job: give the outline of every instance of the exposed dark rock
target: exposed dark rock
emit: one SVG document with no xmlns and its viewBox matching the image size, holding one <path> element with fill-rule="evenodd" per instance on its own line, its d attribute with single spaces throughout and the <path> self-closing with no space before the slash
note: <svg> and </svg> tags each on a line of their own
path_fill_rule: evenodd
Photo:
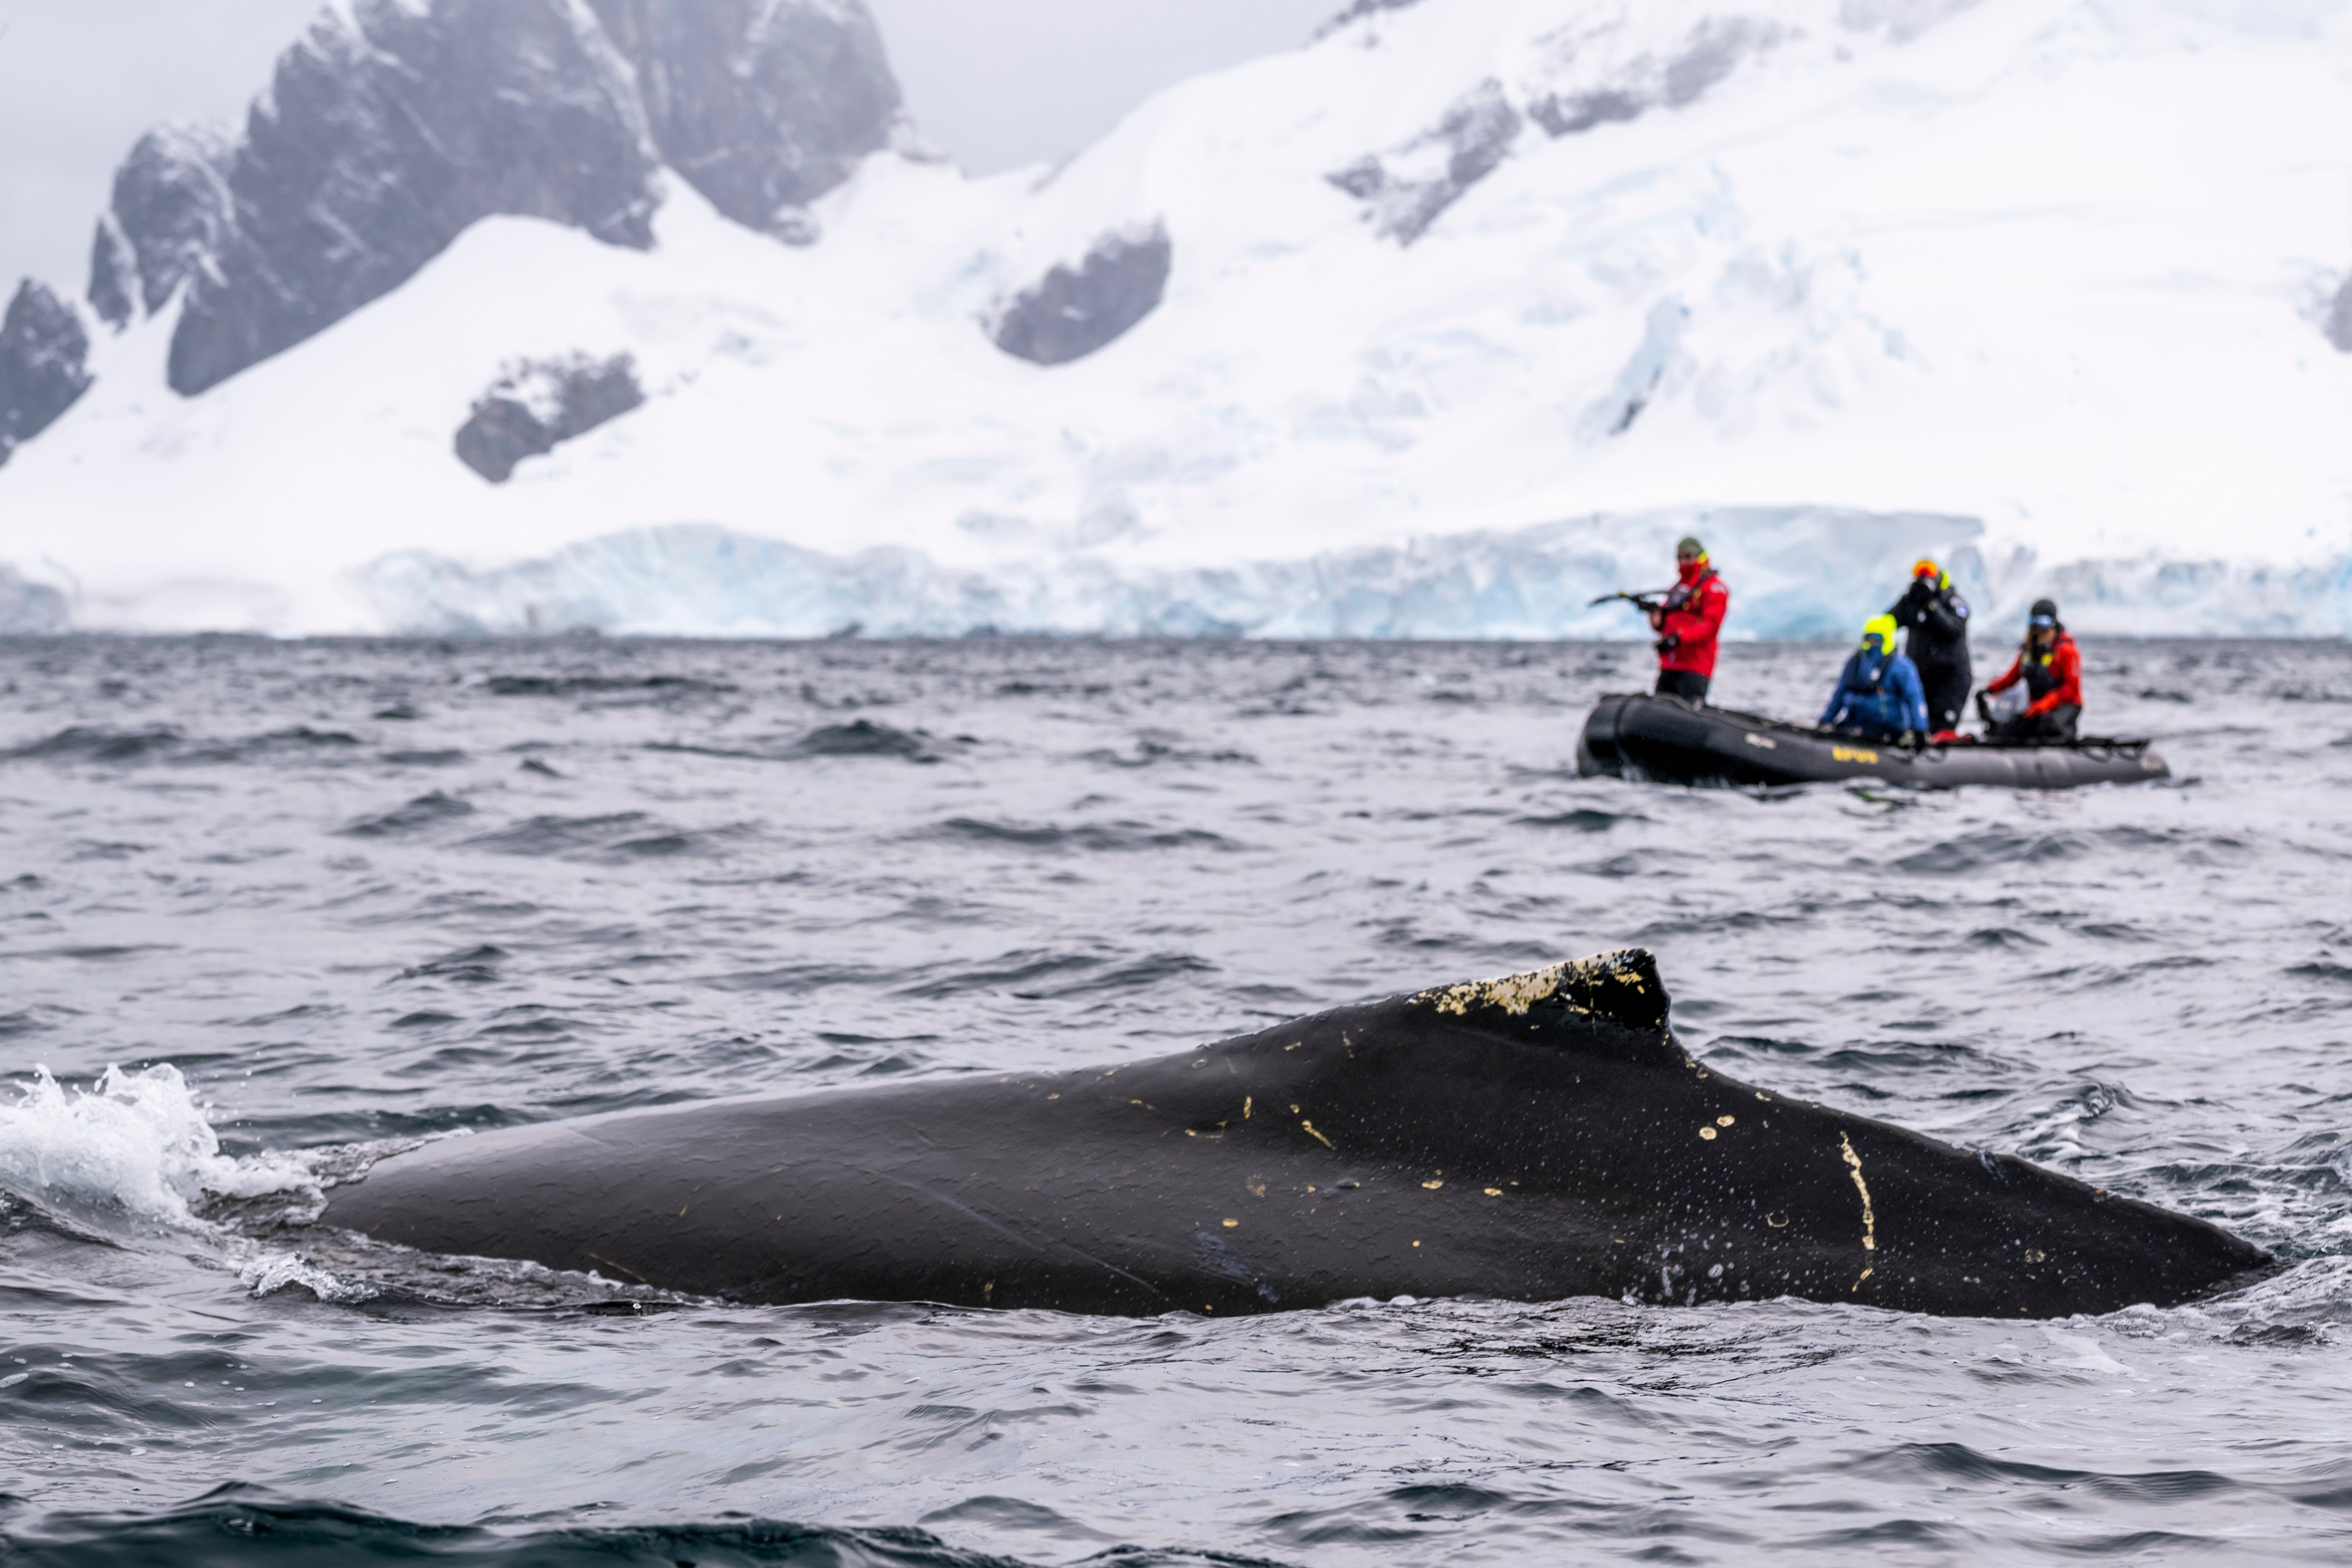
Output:
<svg viewBox="0 0 2352 1568">
<path fill-rule="evenodd" d="M 1404 9 L 1420 3 L 1420 0 L 1353 0 L 1352 4 L 1318 28 L 1316 35 L 1318 38 L 1363 18 L 1387 11 Z"/>
<path fill-rule="evenodd" d="M 432 0 L 428 9 L 394 0 L 358 0 L 349 16 L 331 9 L 279 62 L 271 90 L 256 103 L 229 174 L 235 227 L 214 258 L 219 279 L 197 272 L 171 351 L 170 383 L 191 395 L 308 337 L 405 281 L 475 221 L 497 214 L 537 216 L 577 226 L 614 244 L 649 247 L 656 161 L 627 68 L 584 12 L 562 0 Z M 149 237 L 124 226 L 145 271 Z"/>
<path fill-rule="evenodd" d="M 1780 40 L 1782 32 L 1777 25 L 1737 17 L 1707 20 L 1696 28 L 1683 53 L 1666 64 L 1663 80 L 1663 100 L 1668 107 L 1682 107 L 1696 100 L 1711 88 L 1729 76 L 1747 55 L 1762 51 Z"/>
<path fill-rule="evenodd" d="M 1524 125 L 1521 114 L 1509 101 L 1499 81 L 1490 79 L 1455 102 L 1433 129 L 1388 154 L 1367 157 L 1328 177 L 1331 184 L 1365 203 L 1376 231 L 1408 246 L 1423 235 L 1442 213 L 1502 163 Z"/>
<path fill-rule="evenodd" d="M 1528 113 L 1552 138 L 1576 134 L 1607 122 L 1633 121 L 1645 111 L 1650 104 L 1633 93 L 1614 89 L 1604 89 L 1566 95 L 1549 95 L 1530 104 Z"/>
<path fill-rule="evenodd" d="M 1109 236 L 1099 241 L 1076 270 L 1057 264 L 1038 283 L 1019 295 L 999 314 L 992 335 L 1004 353 L 1040 365 L 1055 365 L 1085 357 L 1116 341 L 1154 310 L 1163 299 L 1172 265 L 1172 246 L 1165 229 L 1156 226 L 1146 233 Z"/>
<path fill-rule="evenodd" d="M 604 28 L 635 67 L 638 90 L 663 160 L 734 221 L 801 243 L 814 237 L 802 208 L 846 179 L 862 158 L 887 145 L 901 119 L 901 97 L 875 24 L 860 0 L 589 0 Z"/>
<path fill-rule="evenodd" d="M 226 136 L 196 129 L 163 128 L 142 136 L 115 176 L 110 206 L 94 237 L 89 299 L 102 318 L 120 328 L 137 312 L 160 310 L 183 283 L 199 275 L 223 284 L 218 262 L 236 227 L 235 205 L 228 182 L 236 147 Z"/>
<path fill-rule="evenodd" d="M 37 435 L 63 415 L 87 390 L 94 379 L 88 368 L 89 336 L 77 312 L 43 285 L 26 279 L 0 320 L 0 465 L 5 465 L 16 447 Z"/>
<path fill-rule="evenodd" d="M 1696 27 L 1676 54 L 1666 58 L 1642 55 L 1612 74 L 1610 80 L 1559 88 L 1529 102 L 1528 115 L 1554 138 L 1580 133 L 1605 123 L 1630 121 L 1658 107 L 1679 108 L 1696 101 L 1735 71 L 1743 61 L 1778 45 L 1788 34 L 1780 25 L 1759 17 L 1711 17 Z"/>
<path fill-rule="evenodd" d="M 631 357 L 624 354 L 604 361 L 580 354 L 563 360 L 528 362 L 511 367 L 473 407 L 470 418 L 457 433 L 454 448 L 459 459 L 491 483 L 504 483 L 525 458 L 546 454 L 560 443 L 576 437 L 640 406 L 646 400 Z"/>
<path fill-rule="evenodd" d="M 0 635 L 25 636 L 55 634 L 66 630 L 70 623 L 69 607 L 65 595 L 50 586 L 26 581 L 10 567 L 0 565 Z"/>
<path fill-rule="evenodd" d="M 815 236 L 804 209 L 898 132 L 901 97 L 862 0 L 353 0 L 328 9 L 280 62 L 237 141 L 170 130 L 143 138 L 123 166 L 93 243 L 89 300 L 118 327 L 185 292 L 170 356 L 171 386 L 190 396 L 305 339 L 404 283 L 476 221 L 499 214 L 539 217 L 580 228 L 612 244 L 649 247 L 663 160 L 733 219 L 801 243 Z"/>
<path fill-rule="evenodd" d="M 2327 321 L 2327 335 L 2331 343 L 2340 352 L 2352 353 L 2352 278 L 2348 278 L 2335 297 Z"/>
</svg>

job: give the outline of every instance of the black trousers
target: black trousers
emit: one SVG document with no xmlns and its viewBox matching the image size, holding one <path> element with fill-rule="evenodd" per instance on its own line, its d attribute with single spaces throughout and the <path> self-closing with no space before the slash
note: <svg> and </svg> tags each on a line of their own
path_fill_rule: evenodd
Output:
<svg viewBox="0 0 2352 1568">
<path fill-rule="evenodd" d="M 1968 666 L 1922 666 L 1919 669 L 1931 731 L 1957 730 L 1966 710 L 1972 682 L 1972 673 Z"/>
<path fill-rule="evenodd" d="M 2077 705 L 2063 704 L 2042 715 L 2021 715 L 2000 722 L 1991 731 L 1994 738 L 2063 743 L 2075 740 L 2081 709 Z"/>
<path fill-rule="evenodd" d="M 1703 703 L 1711 683 L 1709 677 L 1685 670 L 1661 669 L 1654 690 L 1656 694 L 1684 698 L 1695 703 Z"/>
</svg>

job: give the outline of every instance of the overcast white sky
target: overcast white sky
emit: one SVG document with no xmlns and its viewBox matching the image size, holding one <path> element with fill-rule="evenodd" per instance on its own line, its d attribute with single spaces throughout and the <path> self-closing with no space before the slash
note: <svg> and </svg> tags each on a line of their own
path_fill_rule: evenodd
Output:
<svg viewBox="0 0 2352 1568">
<path fill-rule="evenodd" d="M 0 298 L 28 272 L 69 293 L 85 283 L 89 235 L 115 165 L 142 132 L 159 121 L 234 120 L 267 80 L 274 57 L 298 37 L 321 0 L 0 0 Z M 1345 0 L 871 0 L 913 115 L 927 135 L 975 174 L 1057 158 L 1089 142 L 1153 89 L 1184 77 L 1300 43 Z"/>
</svg>

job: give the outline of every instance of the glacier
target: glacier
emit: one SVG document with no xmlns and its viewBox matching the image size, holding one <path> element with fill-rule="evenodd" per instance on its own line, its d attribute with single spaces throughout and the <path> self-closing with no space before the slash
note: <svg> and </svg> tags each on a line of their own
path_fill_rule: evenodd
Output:
<svg viewBox="0 0 2352 1568">
<path fill-rule="evenodd" d="M 87 305 L 87 388 L 0 468 L 0 628 L 715 635 L 1140 635 L 1521 637 L 1646 635 L 1632 614 L 1586 600 L 1664 581 L 1675 535 L 1700 531 L 1736 589 L 1730 637 L 1843 636 L 1895 595 L 1917 553 L 1945 561 L 1990 630 L 2046 593 L 2088 632 L 2344 637 L 2352 623 L 2352 0 L 1419 0 L 1354 6 L 1308 45 L 1169 89 L 1066 164 L 972 180 L 919 144 L 877 78 L 848 151 L 777 213 L 667 163 L 662 137 L 644 132 L 646 226 L 617 245 L 521 197 L 461 231 L 396 288 L 190 397 L 172 389 L 172 349 L 191 290 Z M 643 402 L 487 481 L 455 455 L 457 433 L 513 366 L 627 361 Z M 857 37 L 856 0 L 821 0 Z M 458 0 L 399 0 L 415 16 Z"/>
<path fill-rule="evenodd" d="M 1696 529 L 1733 574 L 1737 627 L 1743 639 L 1838 639 L 1856 631 L 1856 605 L 1876 614 L 1921 555 L 1937 559 L 1974 605 L 2015 621 L 2043 594 L 2062 595 L 2070 625 L 2093 635 L 2200 636 L 2223 626 L 2242 636 L 2333 637 L 2352 621 L 2352 562 L 2284 570 L 2154 559 L 2080 562 L 2049 572 L 2027 550 L 1988 558 L 1972 518 L 1790 509 L 1697 509 L 1570 520 L 1505 531 L 1468 531 L 1292 559 L 1248 559 L 1212 567 L 1138 570 L 1083 551 L 953 569 L 914 549 L 884 546 L 836 556 L 705 523 L 636 530 L 579 542 L 547 557 L 479 570 L 431 552 L 395 552 L 360 574 L 381 626 L 409 636 L 617 635 L 795 638 L 995 635 L 1551 640 L 1645 637 L 1644 622 L 1621 603 L 1592 603 L 1629 584 L 1658 587 L 1675 540 Z"/>
<path fill-rule="evenodd" d="M 1214 567 L 1138 570 L 1083 551 L 956 570 L 904 547 L 829 555 L 707 524 L 643 530 L 583 542 L 547 558 L 478 572 L 448 558 L 412 551 L 374 562 L 363 576 L 385 625 L 409 633 L 455 635 L 600 633 L 795 637 L 998 634 L 1388 638 L 1595 638 L 1633 635 L 1644 623 L 1622 604 L 1593 605 L 1592 599 L 1658 575 L 1678 536 L 1698 528 L 1724 555 L 1749 563 L 1737 592 L 1750 636 L 1801 637 L 1840 636 L 1851 616 L 1813 563 L 1839 558 L 1865 581 L 1902 583 L 1915 556 L 1935 549 L 1955 562 L 1962 584 L 1979 586 L 1972 520 L 1931 516 L 1884 516 L 1800 507 L 1573 520 L 1501 532 L 1472 531 L 1295 559 L 1243 560 Z"/>
</svg>

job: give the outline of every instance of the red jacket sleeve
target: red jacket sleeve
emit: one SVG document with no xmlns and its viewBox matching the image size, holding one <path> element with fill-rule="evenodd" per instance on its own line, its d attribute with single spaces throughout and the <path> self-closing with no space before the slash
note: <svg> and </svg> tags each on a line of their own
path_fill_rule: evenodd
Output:
<svg viewBox="0 0 2352 1568">
<path fill-rule="evenodd" d="M 1727 588 L 1719 576 L 1710 580 L 1688 605 L 1664 617 L 1664 631 L 1678 635 L 1686 645 L 1702 645 L 1715 641 L 1727 616 L 1729 594 Z"/>
<path fill-rule="evenodd" d="M 2030 705 L 2026 710 L 2031 716 L 2046 713 L 2062 705 L 2082 706 L 2080 652 L 2070 637 L 2063 637 L 2053 650 L 2052 663 L 2053 687 L 2042 699 Z"/>
</svg>

